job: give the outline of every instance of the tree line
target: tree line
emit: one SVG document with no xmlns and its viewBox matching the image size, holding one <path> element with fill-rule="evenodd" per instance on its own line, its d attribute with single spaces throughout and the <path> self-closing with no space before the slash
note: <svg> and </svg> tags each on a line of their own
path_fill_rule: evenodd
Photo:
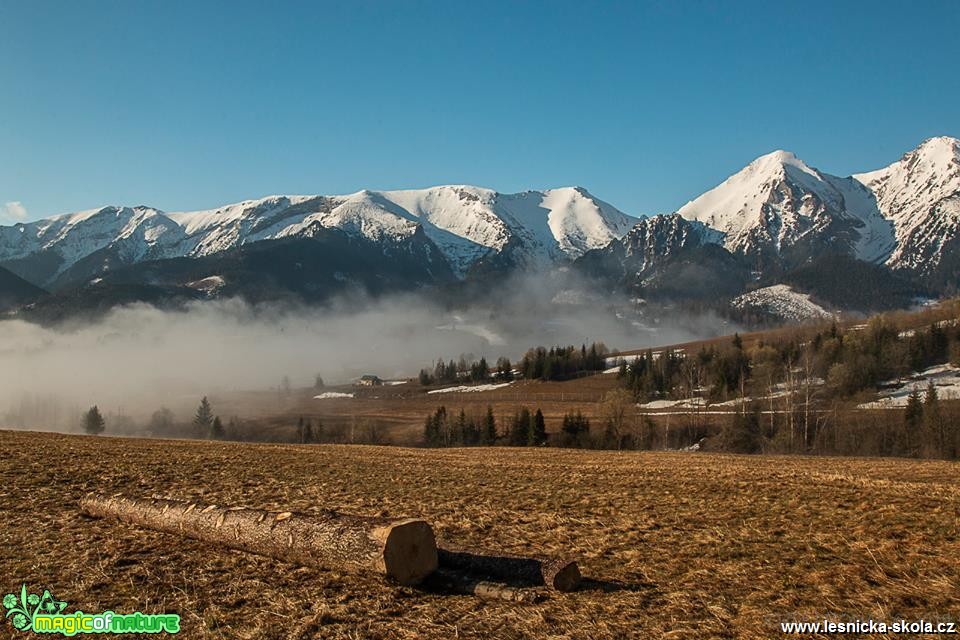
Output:
<svg viewBox="0 0 960 640">
<path fill-rule="evenodd" d="M 458 361 L 438 359 L 431 368 L 420 369 L 419 378 L 420 385 L 447 384 L 462 382 L 510 381 L 517 377 L 533 380 L 564 380 L 605 370 L 609 351 L 603 343 L 595 342 L 589 346 L 582 344 L 579 348 L 573 345 L 548 347 L 539 346 L 529 349 L 515 367 L 508 357 L 499 357 L 493 370 L 484 357 L 474 360 L 462 355 Z"/>
<path fill-rule="evenodd" d="M 558 446 L 572 448 L 619 448 L 624 444 L 618 441 L 611 419 L 606 421 L 606 426 L 601 434 L 591 434 L 591 421 L 578 410 L 564 415 L 560 432 L 551 434 L 547 432 L 544 414 L 540 408 L 534 410 L 525 406 L 518 407 L 511 416 L 506 419 L 502 429 L 498 425 L 492 407 L 488 406 L 484 414 L 480 416 L 469 415 L 463 408 L 453 417 L 444 405 L 426 417 L 423 432 L 423 444 L 428 447 L 492 446 L 497 445 L 520 447 Z"/>
</svg>

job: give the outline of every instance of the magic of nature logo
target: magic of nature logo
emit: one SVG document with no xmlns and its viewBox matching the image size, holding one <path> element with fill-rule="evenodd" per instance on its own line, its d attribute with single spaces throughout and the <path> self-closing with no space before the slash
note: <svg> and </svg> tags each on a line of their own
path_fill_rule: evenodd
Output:
<svg viewBox="0 0 960 640">
<path fill-rule="evenodd" d="M 180 617 L 176 614 L 144 614 L 140 612 L 121 614 L 110 611 L 94 614 L 88 614 L 81 611 L 65 613 L 67 602 L 56 599 L 49 590 L 44 590 L 42 594 L 30 593 L 24 583 L 18 593 L 9 593 L 3 596 L 2 603 L 6 611 L 6 617 L 16 630 L 44 634 L 58 634 L 71 637 L 79 634 L 126 633 L 160 633 L 177 634 L 180 630 Z"/>
</svg>

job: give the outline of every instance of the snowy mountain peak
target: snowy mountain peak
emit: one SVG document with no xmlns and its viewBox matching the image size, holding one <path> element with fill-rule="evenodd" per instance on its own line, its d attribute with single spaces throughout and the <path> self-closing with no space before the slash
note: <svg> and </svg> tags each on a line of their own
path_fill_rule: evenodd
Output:
<svg viewBox="0 0 960 640">
<path fill-rule="evenodd" d="M 919 153 L 934 162 L 955 164 L 960 161 L 960 139 L 948 136 L 939 136 L 930 138 L 921 143 L 915 151 L 910 153 Z"/>
<path fill-rule="evenodd" d="M 723 233 L 725 247 L 735 253 L 750 254 L 759 252 L 774 255 L 804 239 L 811 231 L 828 226 L 832 217 L 844 218 L 844 197 L 827 176 L 812 168 L 791 152 L 778 150 L 758 158 L 716 187 L 680 208 L 678 213 L 685 218 L 701 222 Z"/>
<path fill-rule="evenodd" d="M 792 152 L 784 150 L 775 150 L 757 158 L 748 165 L 747 170 L 767 170 L 788 165 L 796 167 L 809 172 L 810 168 Z"/>
<path fill-rule="evenodd" d="M 890 266 L 915 270 L 923 273 L 932 271 L 940 265 L 947 247 L 960 237 L 960 139 L 942 136 L 928 139 L 894 163 L 882 169 L 852 176 L 873 193 L 880 211 L 896 228 L 896 247 L 887 261 Z"/>
</svg>

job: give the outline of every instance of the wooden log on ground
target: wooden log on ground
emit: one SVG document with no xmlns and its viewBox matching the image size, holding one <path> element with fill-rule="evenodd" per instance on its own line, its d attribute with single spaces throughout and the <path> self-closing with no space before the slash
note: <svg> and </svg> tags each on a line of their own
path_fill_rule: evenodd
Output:
<svg viewBox="0 0 960 640">
<path fill-rule="evenodd" d="M 232 548 L 308 566 L 357 568 L 378 571 L 404 586 L 418 584 L 438 567 L 438 560 L 435 537 L 429 524 L 422 520 L 374 518 L 342 514 L 331 511 L 315 514 L 267 511 L 243 507 L 220 507 L 216 505 L 158 498 L 138 499 L 120 496 L 91 496 L 81 499 L 81 509 L 90 516 L 116 518 L 121 521 L 158 531 L 175 534 Z"/>
<path fill-rule="evenodd" d="M 440 567 L 478 575 L 518 581 L 532 585 L 543 585 L 561 591 L 574 591 L 582 579 L 576 562 L 568 558 L 545 556 L 526 557 L 461 546 L 444 541 L 438 541 L 438 558 Z"/>
<path fill-rule="evenodd" d="M 485 580 L 479 577 L 441 568 L 432 573 L 425 582 L 425 586 L 438 591 L 472 595 L 484 599 L 498 599 L 510 602 L 527 603 L 536 602 L 542 599 L 542 595 L 533 589 L 517 587 Z"/>
</svg>

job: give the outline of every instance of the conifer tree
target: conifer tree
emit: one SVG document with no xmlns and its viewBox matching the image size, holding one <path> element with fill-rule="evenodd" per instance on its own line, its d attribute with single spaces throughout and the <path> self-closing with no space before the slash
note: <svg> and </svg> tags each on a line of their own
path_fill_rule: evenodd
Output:
<svg viewBox="0 0 960 640">
<path fill-rule="evenodd" d="M 562 426 L 562 436 L 563 446 L 572 447 L 582 447 L 586 438 L 589 433 L 589 421 L 579 410 L 575 413 L 572 412 L 564 416 Z"/>
<path fill-rule="evenodd" d="M 438 439 L 439 441 L 437 426 L 433 415 L 428 415 L 424 424 L 424 442 L 427 447 L 434 447 L 438 446 Z"/>
<path fill-rule="evenodd" d="M 493 411 L 492 406 L 488 405 L 484 421 L 483 436 L 483 444 L 487 446 L 493 446 L 497 438 L 497 433 L 495 417 Z"/>
<path fill-rule="evenodd" d="M 919 390 L 915 385 L 907 399 L 904 417 L 904 441 L 903 452 L 909 455 L 915 455 L 918 442 L 918 438 L 922 425 L 924 412 Z"/>
<path fill-rule="evenodd" d="M 307 419 L 304 426 L 303 437 L 303 443 L 309 444 L 314 442 L 314 435 L 312 421 L 313 420 Z"/>
<path fill-rule="evenodd" d="M 305 431 L 304 419 L 301 415 L 298 420 L 297 428 L 296 433 L 296 441 L 301 444 L 304 443 Z"/>
<path fill-rule="evenodd" d="M 105 431 L 105 421 L 97 406 L 95 404 L 85 413 L 83 422 L 85 433 L 92 435 L 97 435 Z"/>
<path fill-rule="evenodd" d="M 528 439 L 528 446 L 541 446 L 547 443 L 547 435 L 545 427 L 545 421 L 541 409 L 538 408 L 532 419 Z"/>
<path fill-rule="evenodd" d="M 934 381 L 930 380 L 924 397 L 923 410 L 924 431 L 926 435 L 928 455 L 935 456 L 942 456 L 945 452 L 943 422 L 940 410 L 938 393 Z"/>
<path fill-rule="evenodd" d="M 201 437 L 209 432 L 211 426 L 214 418 L 211 406 L 206 396 L 204 396 L 201 401 L 193 421 Z"/>
<path fill-rule="evenodd" d="M 215 440 L 219 440 L 223 439 L 225 435 L 225 431 L 221 420 L 219 416 L 215 416 L 211 424 L 210 431 L 210 438 Z"/>
<path fill-rule="evenodd" d="M 457 418 L 457 420 L 452 439 L 454 445 L 461 446 L 467 444 L 468 432 L 466 412 L 462 407 Z"/>
<path fill-rule="evenodd" d="M 450 446 L 451 440 L 450 426 L 448 421 L 446 408 L 443 405 L 436 410 L 434 417 L 435 427 L 437 435 L 437 446 Z"/>
<path fill-rule="evenodd" d="M 513 379 L 513 370 L 511 362 L 507 357 L 500 357 L 497 361 L 497 369 L 496 378 L 500 380 L 506 380 L 508 381 Z"/>
<path fill-rule="evenodd" d="M 509 444 L 512 446 L 527 446 L 529 439 L 529 434 L 531 422 L 531 415 L 528 408 L 522 407 L 514 416 L 509 435 Z"/>
</svg>

